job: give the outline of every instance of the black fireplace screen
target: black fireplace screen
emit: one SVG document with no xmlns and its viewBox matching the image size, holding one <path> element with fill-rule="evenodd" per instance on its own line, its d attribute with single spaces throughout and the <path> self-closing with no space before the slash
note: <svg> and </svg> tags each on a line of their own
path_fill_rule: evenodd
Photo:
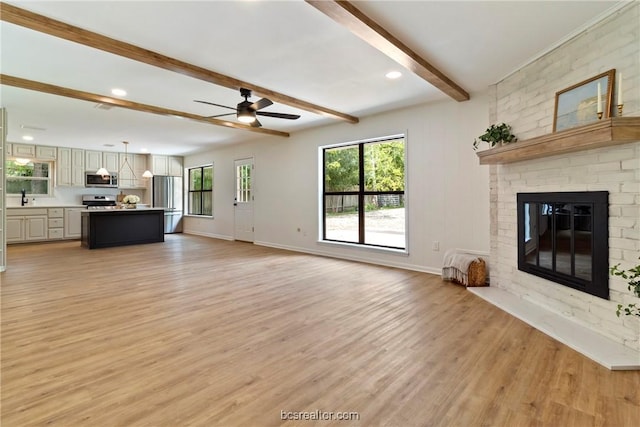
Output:
<svg viewBox="0 0 640 427">
<path fill-rule="evenodd" d="M 518 269 L 605 299 L 609 299 L 608 274 L 608 192 L 598 192 L 517 193 L 518 242 Z"/>
</svg>

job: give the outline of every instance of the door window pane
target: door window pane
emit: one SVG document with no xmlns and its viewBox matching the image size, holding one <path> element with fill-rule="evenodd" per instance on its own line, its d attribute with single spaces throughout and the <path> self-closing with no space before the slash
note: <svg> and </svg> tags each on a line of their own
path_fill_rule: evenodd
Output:
<svg viewBox="0 0 640 427">
<path fill-rule="evenodd" d="M 251 199 L 251 165 L 246 164 L 237 166 L 236 171 L 236 192 L 237 190 L 236 199 L 237 202 L 249 202 Z"/>
</svg>

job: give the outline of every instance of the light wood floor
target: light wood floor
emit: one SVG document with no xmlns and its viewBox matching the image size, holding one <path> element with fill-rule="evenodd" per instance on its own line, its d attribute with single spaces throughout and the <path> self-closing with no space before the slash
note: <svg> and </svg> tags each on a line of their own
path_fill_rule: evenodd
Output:
<svg viewBox="0 0 640 427">
<path fill-rule="evenodd" d="M 438 276 L 282 251 L 247 244 L 174 234 L 163 244 L 96 250 L 81 249 L 78 242 L 9 246 L 9 270 L 1 275 L 2 376 L 1 419 L 3 427 L 42 425 L 67 426 L 271 426 L 275 425 L 406 426 L 640 426 L 640 372 L 611 372 L 455 285 L 442 282 Z M 281 411 L 357 411 L 359 421 L 281 421 Z"/>
</svg>

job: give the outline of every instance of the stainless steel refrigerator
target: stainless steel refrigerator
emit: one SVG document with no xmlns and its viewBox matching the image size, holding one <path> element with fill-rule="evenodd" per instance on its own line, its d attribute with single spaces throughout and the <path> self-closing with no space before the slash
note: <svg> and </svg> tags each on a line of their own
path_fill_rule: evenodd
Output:
<svg viewBox="0 0 640 427">
<path fill-rule="evenodd" d="M 165 233 L 175 233 L 182 232 L 183 202 L 183 182 L 181 177 L 161 176 L 153 176 L 153 196 L 152 205 L 156 208 L 164 208 L 165 212 L 164 217 L 164 228 Z"/>
</svg>

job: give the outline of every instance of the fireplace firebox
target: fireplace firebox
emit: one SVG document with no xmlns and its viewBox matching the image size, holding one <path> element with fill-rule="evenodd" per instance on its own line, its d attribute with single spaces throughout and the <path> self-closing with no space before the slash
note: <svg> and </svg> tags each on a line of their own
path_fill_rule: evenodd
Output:
<svg viewBox="0 0 640 427">
<path fill-rule="evenodd" d="M 604 299 L 609 299 L 608 272 L 608 192 L 604 191 L 589 192 L 517 193 L 518 244 L 518 269 L 523 271 Z"/>
</svg>

